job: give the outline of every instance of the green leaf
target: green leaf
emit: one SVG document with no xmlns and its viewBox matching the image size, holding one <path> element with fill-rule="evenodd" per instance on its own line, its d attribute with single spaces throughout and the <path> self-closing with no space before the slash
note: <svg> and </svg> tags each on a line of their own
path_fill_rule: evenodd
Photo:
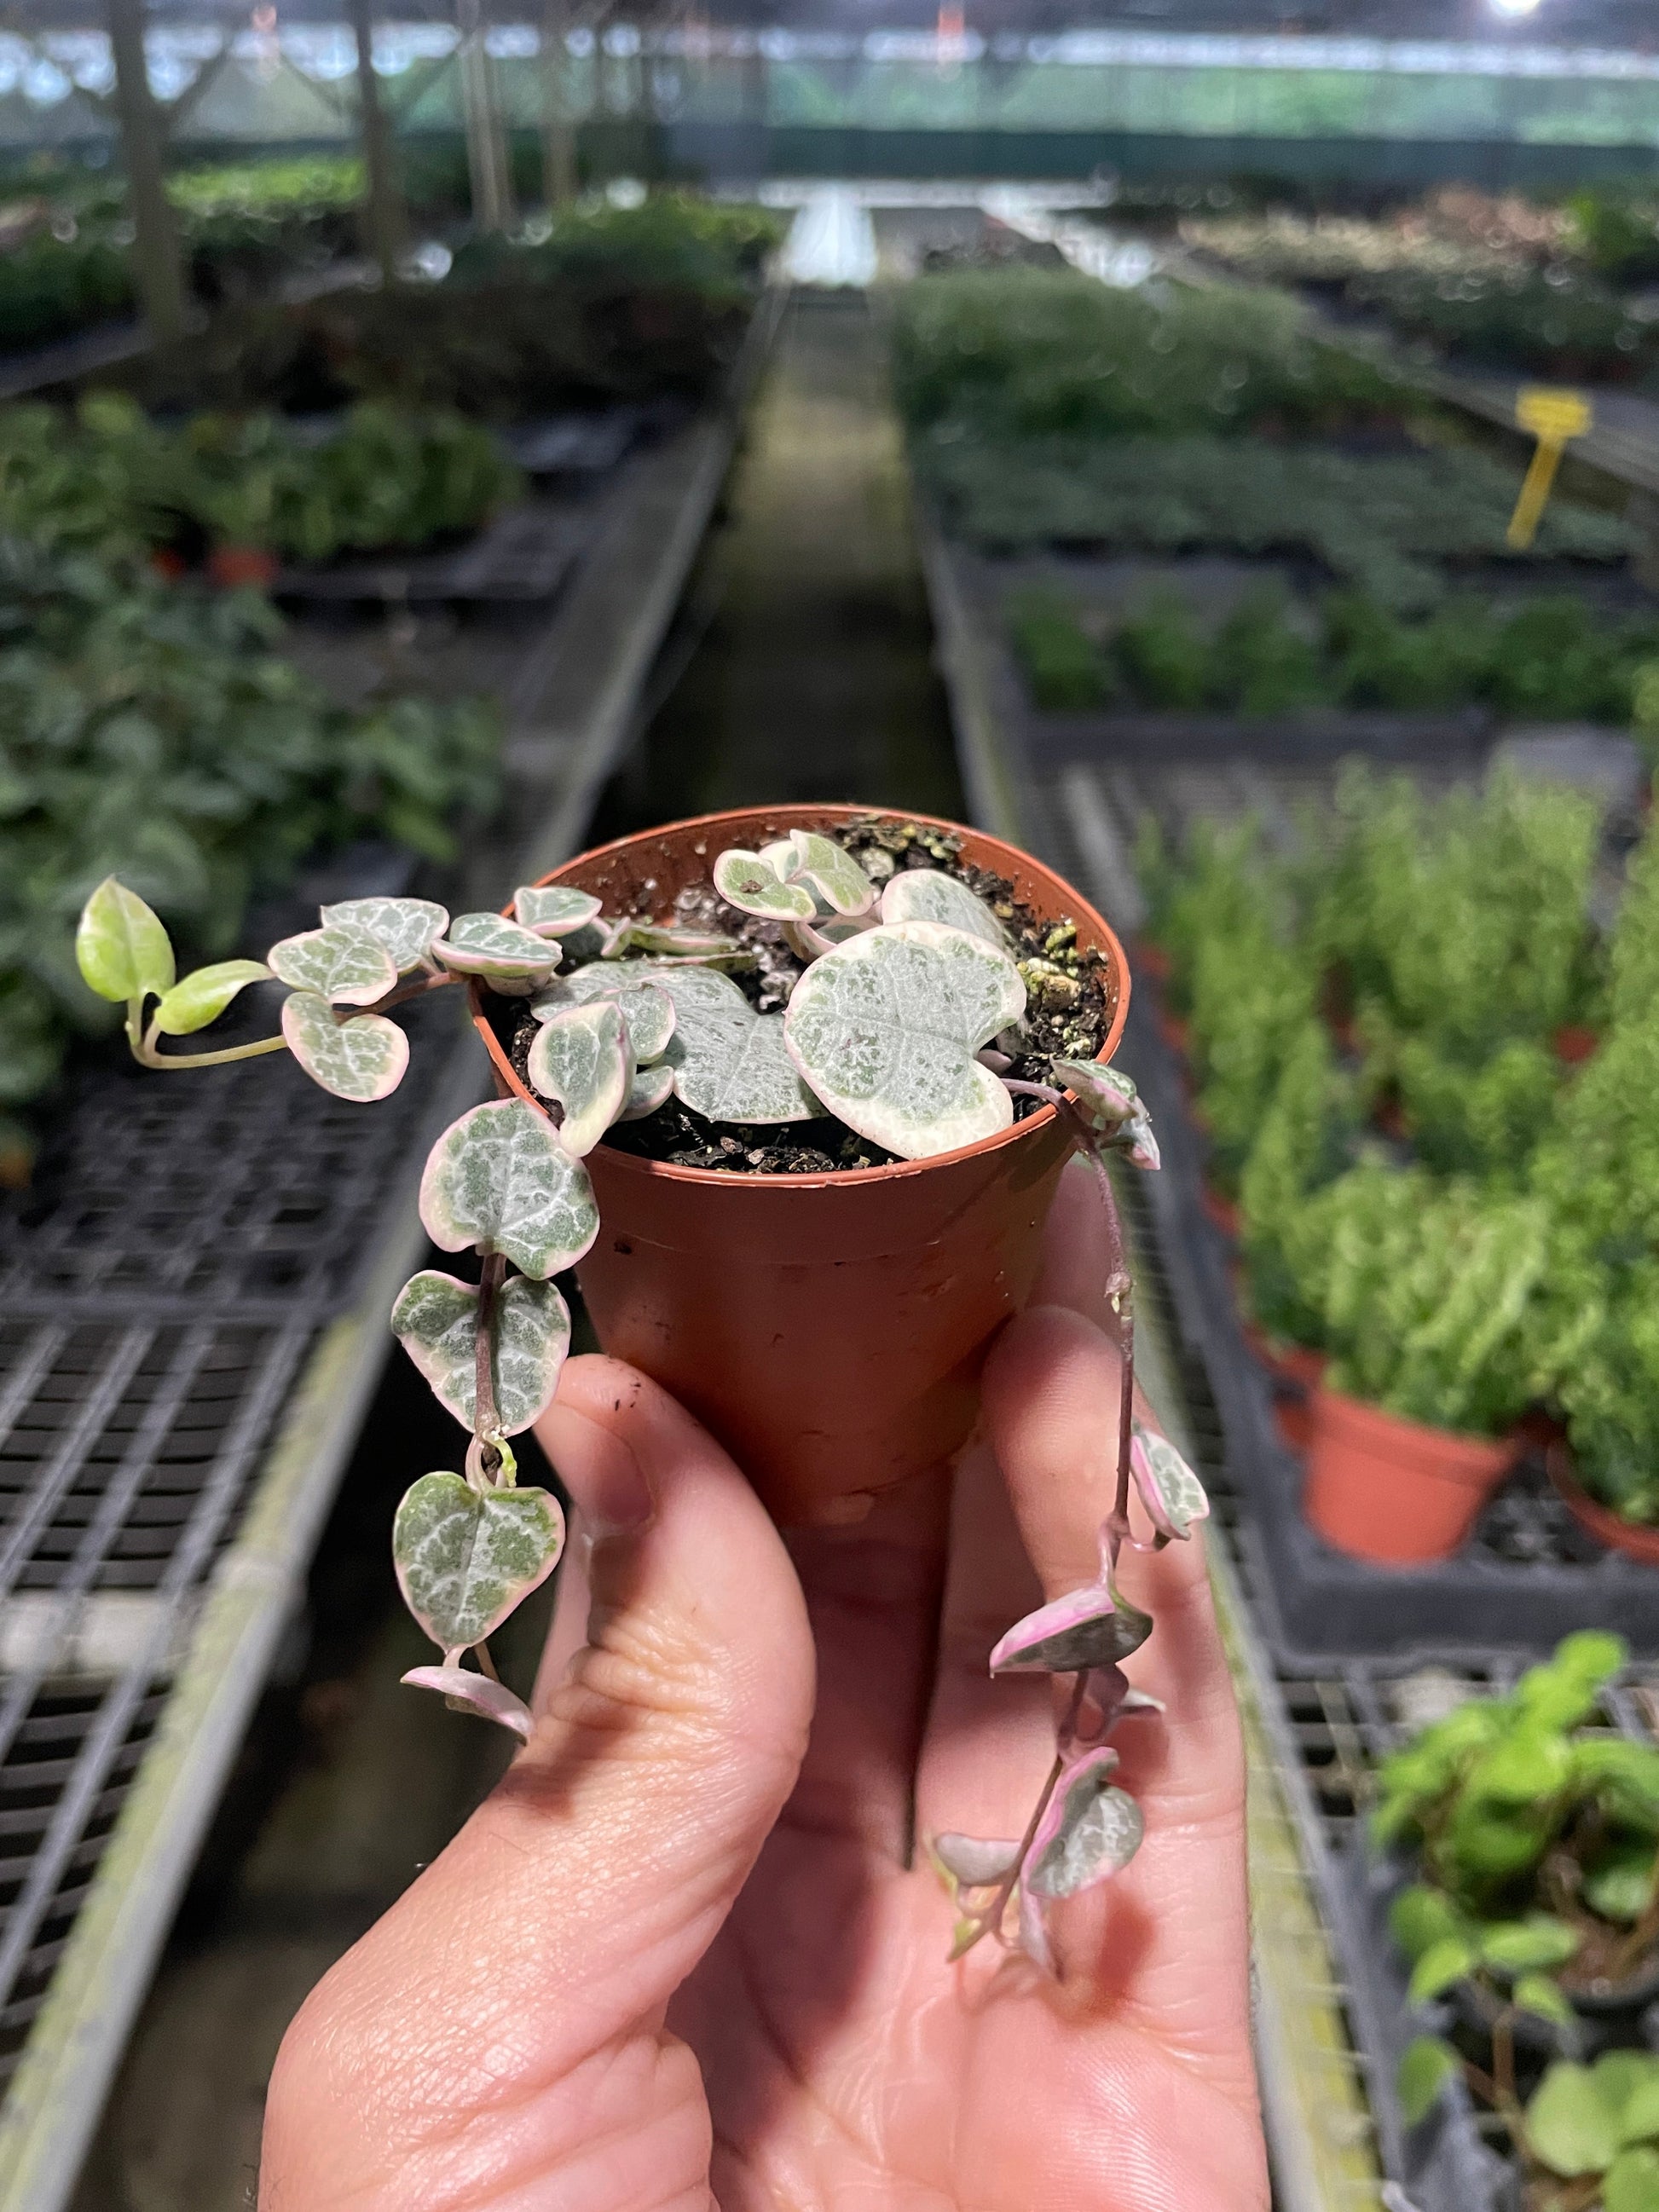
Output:
<svg viewBox="0 0 1659 2212">
<path fill-rule="evenodd" d="M 1406 2126 L 1413 2127 L 1427 2116 L 1448 2083 L 1462 2075 L 1462 2062 L 1452 2046 L 1438 2037 L 1425 2036 L 1413 2039 L 1401 2056 L 1396 2073 L 1396 2093 Z"/>
<path fill-rule="evenodd" d="M 452 921 L 445 937 L 433 945 L 434 955 L 444 966 L 456 972 L 477 975 L 491 981 L 517 983 L 538 981 L 551 974 L 562 958 L 560 945 L 490 912 L 465 913 Z"/>
<path fill-rule="evenodd" d="M 1406 1888 L 1395 1899 L 1389 1911 L 1389 1932 L 1408 1960 L 1414 1963 L 1438 1942 L 1465 1939 L 1468 1929 L 1466 1917 L 1444 1893 L 1420 1883 Z"/>
<path fill-rule="evenodd" d="M 1179 1539 L 1187 1538 L 1194 1523 L 1209 1516 L 1210 1504 L 1200 1481 L 1169 1440 L 1136 1422 L 1133 1427 L 1132 1466 L 1137 1490 L 1152 1522 L 1162 1534 Z"/>
<path fill-rule="evenodd" d="M 820 1113 L 817 1103 L 800 1079 L 786 1051 L 782 1017 L 757 1015 L 735 984 L 714 970 L 692 966 L 651 970 L 656 985 L 670 997 L 675 1008 L 675 1030 L 666 1050 L 678 1095 L 692 1110 L 713 1121 L 774 1123 L 808 1120 Z"/>
<path fill-rule="evenodd" d="M 625 1104 L 618 1119 L 624 1121 L 644 1118 L 660 1109 L 672 1091 L 675 1070 L 665 1061 L 653 1066 L 637 1069 L 633 1077 Z"/>
<path fill-rule="evenodd" d="M 261 963 L 246 960 L 229 960 L 198 969 L 164 993 L 153 1017 L 156 1028 L 162 1035 L 182 1036 L 195 1033 L 218 1018 L 248 984 L 270 978 L 270 971 Z"/>
<path fill-rule="evenodd" d="M 602 908 L 599 898 L 569 885 L 521 886 L 514 894 L 514 917 L 520 925 L 538 935 L 562 938 L 597 920 Z"/>
<path fill-rule="evenodd" d="M 1565 2028 L 1573 2026 L 1577 2015 L 1558 1983 L 1542 1973 L 1525 1973 L 1516 1980 L 1510 1995 L 1518 2008 Z"/>
<path fill-rule="evenodd" d="M 797 858 L 793 875 L 806 878 L 836 914 L 852 915 L 866 914 L 875 902 L 875 888 L 856 860 L 831 839 L 819 834 L 796 828 L 790 834 Z"/>
<path fill-rule="evenodd" d="M 644 962 L 618 962 L 615 965 L 595 963 L 555 979 L 531 1000 L 531 1010 L 538 1020 L 549 1021 L 565 1006 L 611 998 L 620 1006 L 633 1060 L 641 1068 L 662 1058 L 672 1035 L 676 1019 L 674 1000 L 650 978 L 653 971 Z"/>
<path fill-rule="evenodd" d="M 1479 1803 L 1458 1802 L 1445 1834 L 1444 1843 L 1462 1876 L 1478 1883 L 1496 1881 L 1522 1872 L 1533 1865 L 1547 1845 L 1551 1831 L 1547 1822 L 1519 1815 L 1483 1811 Z"/>
<path fill-rule="evenodd" d="M 336 922 L 289 938 L 270 947 L 269 966 L 280 979 L 299 991 L 313 993 L 331 1005 L 369 1006 L 395 988 L 398 975 L 392 956 L 374 934 L 353 922 Z"/>
<path fill-rule="evenodd" d="M 1599 1686 L 1615 1674 L 1628 1662 L 1628 1646 L 1624 1638 L 1609 1632 L 1586 1630 L 1570 1634 L 1557 1647 L 1551 1663 L 1571 1674 L 1591 1686 Z"/>
<path fill-rule="evenodd" d="M 1587 2068 L 1575 2062 L 1557 2060 L 1548 2069 L 1525 2112 L 1528 2138 L 1537 2158 L 1554 2172 L 1565 2178 L 1607 2171 L 1620 2148 L 1616 2116 Z"/>
<path fill-rule="evenodd" d="M 881 922 L 890 925 L 913 921 L 933 921 L 966 931 L 1003 951 L 1008 943 L 1002 927 L 988 905 L 956 878 L 933 869 L 904 869 L 894 873 L 880 898 Z"/>
<path fill-rule="evenodd" d="M 374 1103 L 389 1095 L 399 1085 L 409 1061 L 409 1043 L 403 1029 L 382 1015 L 359 1015 L 338 1023 L 326 1000 L 313 993 L 295 990 L 284 1003 L 281 1018 L 282 1032 L 295 1059 L 320 1087 L 352 1103 Z"/>
<path fill-rule="evenodd" d="M 84 981 L 100 997 L 119 1004 L 166 993 L 173 982 L 176 970 L 172 947 L 165 926 L 145 902 L 111 875 L 92 893 L 82 912 L 76 940 L 76 962 Z"/>
<path fill-rule="evenodd" d="M 1054 1899 L 1077 1895 L 1122 1870 L 1138 1850 L 1144 1836 L 1144 1817 L 1133 1797 L 1109 1780 L 1117 1765 L 1117 1754 L 1106 1747 L 1084 1755 L 1060 1778 L 1033 1838 L 1022 1875 L 1023 1887 L 1036 1899 Z"/>
<path fill-rule="evenodd" d="M 1573 1765 L 1570 1747 L 1559 1734 L 1521 1728 L 1494 1747 L 1472 1770 L 1466 1786 L 1470 1798 L 1508 1805 L 1528 1805 L 1558 1794 L 1567 1783 Z"/>
<path fill-rule="evenodd" d="M 1417 1960 L 1410 1980 L 1408 1994 L 1413 2005 L 1426 2002 L 1466 1977 L 1478 1963 L 1478 1954 L 1472 1942 L 1460 1937 L 1446 1937 L 1431 1945 Z"/>
<path fill-rule="evenodd" d="M 1583 1897 L 1592 1911 L 1604 1918 L 1629 1924 L 1639 1917 L 1652 1892 L 1656 1853 L 1652 1844 L 1638 1844 L 1618 1849 L 1587 1870 L 1583 1885 Z"/>
<path fill-rule="evenodd" d="M 1644 2061 L 1642 2076 L 1632 2080 L 1620 2104 L 1619 2112 L 1620 2139 L 1626 2145 L 1659 2138 L 1659 2059 L 1648 2053 L 1627 2055 Z"/>
<path fill-rule="evenodd" d="M 571 1322 L 564 1302 L 556 1285 L 514 1274 L 500 1289 L 495 1313 L 493 1371 L 499 1432 L 508 1437 L 530 1427 L 553 1398 L 568 1346 Z M 391 1326 L 441 1403 L 469 1430 L 473 1426 L 477 1376 L 477 1287 L 434 1270 L 423 1270 L 405 1285 L 393 1308 Z"/>
<path fill-rule="evenodd" d="M 1474 1930 L 1483 1963 L 1510 1975 L 1559 1966 L 1571 1958 L 1579 1948 L 1580 1937 L 1573 1929 L 1553 1916 L 1540 1911 L 1518 1921 L 1485 1923 Z"/>
<path fill-rule="evenodd" d="M 811 920 L 817 910 L 811 892 L 803 885 L 783 881 L 767 861 L 757 854 L 735 848 L 720 854 L 712 872 L 714 888 L 721 897 L 744 912 L 781 920 Z"/>
<path fill-rule="evenodd" d="M 1621 2141 L 1627 2142 L 1643 2140 L 1650 2130 L 1644 2125 L 1631 2126 L 1632 2106 L 1642 2093 L 1659 2082 L 1659 2057 L 1644 2051 L 1615 2049 L 1598 2056 L 1590 2069 L 1597 2089 L 1619 2122 Z"/>
<path fill-rule="evenodd" d="M 531 1086 L 541 1096 L 556 1101 L 565 1109 L 558 1137 L 565 1150 L 578 1158 L 586 1157 L 622 1112 L 629 1095 L 632 1067 L 622 1011 L 615 1001 L 603 1000 L 564 1009 L 538 1028 L 526 1066 Z"/>
<path fill-rule="evenodd" d="M 1013 962 L 978 939 L 938 924 L 916 922 L 872 929 L 821 957 L 797 981 L 784 1020 L 789 1056 L 821 1102 L 861 1135 L 906 1159 L 925 1158 L 998 1133 L 1012 1125 L 1012 1099 L 1003 1085 L 974 1057 L 979 1048 L 1024 1012 L 1025 990 Z"/>
<path fill-rule="evenodd" d="M 399 974 L 416 967 L 428 954 L 434 943 L 449 924 L 447 909 L 432 901 L 407 897 L 368 896 L 327 905 L 320 909 L 325 926 L 340 923 L 364 929 L 384 946 Z"/>
<path fill-rule="evenodd" d="M 562 1147 L 547 1118 L 522 1100 L 514 1099 L 474 1108 L 444 1132 L 431 1152 L 422 1175 L 419 1202 L 420 1217 L 433 1239 L 443 1250 L 456 1251 L 475 1245 L 483 1252 L 502 1252 L 522 1273 L 541 1280 L 572 1265 L 587 1251 L 599 1231 L 599 1213 L 586 1170 Z"/>
<path fill-rule="evenodd" d="M 1646 2147 L 1623 2150 L 1608 2170 L 1603 2186 L 1601 2202 L 1602 2212 L 1659 2212 L 1659 2154 Z"/>
<path fill-rule="evenodd" d="M 564 1529 L 562 1510 L 550 1493 L 538 1488 L 498 1488 L 480 1494 L 453 1473 L 438 1472 L 420 1478 L 406 1492 L 395 1516 L 392 1549 L 397 1577 L 410 1613 L 445 1653 L 447 1660 L 485 1639 L 551 1571 L 562 1549 Z"/>
</svg>

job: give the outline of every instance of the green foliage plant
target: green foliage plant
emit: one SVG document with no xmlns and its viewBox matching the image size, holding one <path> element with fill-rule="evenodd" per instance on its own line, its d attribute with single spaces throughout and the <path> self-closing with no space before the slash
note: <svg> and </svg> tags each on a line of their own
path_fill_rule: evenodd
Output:
<svg viewBox="0 0 1659 2212">
<path fill-rule="evenodd" d="M 1034 583 L 1010 593 L 1005 610 L 1010 641 L 1034 704 L 1045 712 L 1087 712 L 1104 707 L 1115 690 L 1109 666 L 1096 641 L 1082 629 L 1073 600 L 1054 587 Z"/>
<path fill-rule="evenodd" d="M 495 1674 L 488 1638 L 557 1565 L 566 1531 L 556 1498 L 519 1481 L 512 1443 L 552 1401 L 571 1333 L 556 1277 L 587 1253 L 601 1225 L 586 1159 L 613 1124 L 656 1111 L 670 1093 L 718 1125 L 798 1122 L 832 1111 L 870 1141 L 921 1162 L 1012 1127 L 1016 1094 L 1037 1095 L 1065 1116 L 1100 1181 L 1114 1248 L 1106 1285 L 1123 1350 L 1114 1504 L 1100 1528 L 1097 1569 L 1011 1627 L 990 1652 L 992 1674 L 1044 1674 L 1066 1683 L 1052 1763 L 1020 1837 L 937 1836 L 928 1848 L 957 1909 L 953 1959 L 989 1936 L 1053 1970 L 1048 1918 L 1055 1902 L 1101 1886 L 1129 1863 L 1143 1838 L 1142 1809 L 1117 1780 L 1116 1727 L 1159 1706 L 1132 1690 L 1119 1665 L 1155 1627 L 1115 1586 L 1135 1502 L 1148 1547 L 1185 1540 L 1209 1510 L 1202 1488 L 1173 1449 L 1135 1419 L 1133 1303 L 1106 1158 L 1156 1168 L 1157 1146 L 1133 1083 L 1095 1062 L 1052 1060 L 1053 1083 L 1026 1083 L 993 1043 L 1023 1023 L 1027 988 L 998 915 L 963 882 L 941 869 L 866 868 L 836 839 L 800 829 L 759 850 L 721 852 L 710 868 L 714 894 L 736 913 L 775 925 L 800 965 L 783 1012 L 757 1012 L 732 977 L 757 960 L 752 942 L 651 915 L 605 913 L 599 897 L 558 885 L 520 886 L 510 915 L 450 913 L 425 899 L 368 897 L 323 908 L 319 926 L 273 945 L 264 961 L 222 962 L 180 979 L 167 929 L 145 900 L 111 875 L 87 899 L 76 937 L 76 963 L 88 990 L 123 1011 L 131 1051 L 144 1067 L 177 1073 L 287 1050 L 325 1091 L 359 1103 L 386 1097 L 404 1077 L 410 1049 L 394 1009 L 439 989 L 484 986 L 533 1016 L 526 1078 L 550 1110 L 514 1096 L 470 1109 L 436 1139 L 420 1182 L 420 1218 L 441 1251 L 477 1255 L 477 1282 L 423 1268 L 398 1293 L 392 1324 L 442 1404 L 468 1434 L 462 1469 L 441 1468 L 414 1481 L 393 1516 L 392 1560 L 406 1605 L 441 1657 L 404 1678 L 528 1738 L 532 1717 Z M 275 1033 L 234 1046 L 179 1052 L 174 1041 L 207 1030 L 243 991 L 287 987 Z"/>
<path fill-rule="evenodd" d="M 1659 2164 L 1646 2146 L 1659 2137 L 1659 2059 L 1646 2052 L 1610 2051 L 1588 2069 L 1569 2057 L 1553 2063 L 1524 2106 L 1516 2082 L 1515 2034 L 1522 2015 L 1546 2021 L 1573 2041 L 1575 1991 L 1626 1986 L 1651 1964 L 1659 1934 L 1659 1749 L 1616 1735 L 1599 1722 L 1600 1695 L 1626 1656 L 1620 1638 L 1585 1631 L 1565 1639 L 1548 1662 L 1529 1669 L 1506 1696 L 1474 1699 L 1427 1726 L 1379 1768 L 1372 1832 L 1377 1841 L 1412 1853 L 1419 1878 L 1397 1895 L 1389 1915 L 1394 1938 L 1411 1965 L 1410 1996 L 1424 2004 L 1462 1985 L 1491 2037 L 1491 2067 L 1478 2067 L 1440 2036 L 1421 2036 L 1404 2054 L 1398 2087 L 1408 2124 L 1424 2117 L 1449 2081 L 1461 2079 L 1498 2115 L 1528 2181 L 1547 2191 L 1560 2179 L 1596 2177 L 1599 2186 L 1569 2201 L 1612 2212 L 1644 2206 Z"/>
</svg>

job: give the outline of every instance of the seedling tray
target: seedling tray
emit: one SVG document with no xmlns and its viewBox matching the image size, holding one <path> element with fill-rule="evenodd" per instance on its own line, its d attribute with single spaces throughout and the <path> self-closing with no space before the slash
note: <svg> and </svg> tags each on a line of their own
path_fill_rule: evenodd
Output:
<svg viewBox="0 0 1659 2212">
<path fill-rule="evenodd" d="M 1323 1543 L 1301 1516 L 1302 1461 L 1282 1441 L 1274 1419 L 1272 1379 L 1245 1342 L 1230 1279 L 1231 1249 L 1202 1206 L 1204 1141 L 1188 1115 L 1176 1060 L 1155 1028 L 1151 987 L 1143 977 L 1132 1007 L 1121 1057 L 1146 1093 L 1163 1148 L 1164 1168 L 1149 1194 L 1180 1332 L 1200 1361 L 1217 1412 L 1226 1477 L 1239 1502 L 1239 1539 L 1267 1638 L 1281 1665 L 1297 1672 L 1352 1656 L 1409 1655 L 1458 1661 L 1502 1655 L 1544 1657 L 1565 1634 L 1591 1623 L 1625 1635 L 1635 1653 L 1659 1656 L 1659 1571 L 1601 1547 L 1579 1530 L 1535 1463 L 1524 1466 L 1486 1508 L 1468 1543 L 1452 1559 L 1421 1567 L 1381 1567 L 1349 1558 Z"/>
</svg>

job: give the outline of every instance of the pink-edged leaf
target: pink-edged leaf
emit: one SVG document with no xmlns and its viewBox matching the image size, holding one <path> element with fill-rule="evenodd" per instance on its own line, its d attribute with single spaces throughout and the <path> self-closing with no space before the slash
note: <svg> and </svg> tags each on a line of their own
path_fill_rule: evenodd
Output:
<svg viewBox="0 0 1659 2212">
<path fill-rule="evenodd" d="M 516 1098 L 474 1107 L 441 1134 L 428 1158 L 418 1199 L 421 1220 L 435 1244 L 452 1253 L 474 1245 L 482 1251 L 503 1253 L 523 1274 L 542 1281 L 586 1255 L 599 1231 L 599 1212 L 587 1170 L 562 1146 L 547 1119 L 532 1106 Z"/>
<path fill-rule="evenodd" d="M 1152 1620 L 1103 1584 L 1094 1584 L 1064 1594 L 1018 1622 L 999 1642 L 991 1654 L 990 1668 L 993 1674 L 1019 1671 L 1071 1673 L 1111 1667 L 1140 1646 L 1151 1633 Z"/>
<path fill-rule="evenodd" d="M 1103 1146 L 1122 1153 L 1133 1165 L 1151 1172 L 1159 1169 L 1162 1158 L 1146 1107 L 1132 1079 L 1118 1069 L 1095 1062 L 1057 1059 L 1052 1062 L 1054 1078 L 1073 1091 L 1079 1109 Z"/>
<path fill-rule="evenodd" d="M 400 1679 L 404 1684 L 436 1691 L 453 1702 L 465 1704 L 484 1717 L 501 1724 L 527 1742 L 534 1725 L 528 1707 L 505 1686 L 483 1674 L 457 1665 L 427 1666 L 410 1669 Z"/>
<path fill-rule="evenodd" d="M 552 1493 L 536 1487 L 501 1486 L 479 1492 L 453 1472 L 438 1471 L 421 1478 L 407 1490 L 394 1515 L 392 1552 L 396 1577 L 410 1613 L 452 1664 L 460 1652 L 482 1642 L 551 1573 L 562 1551 L 566 1528 L 562 1508 Z"/>
<path fill-rule="evenodd" d="M 486 910 L 465 914 L 453 919 L 445 935 L 432 946 L 432 953 L 444 967 L 458 973 L 477 975 L 497 988 L 504 984 L 520 988 L 545 980 L 560 963 L 563 955 L 559 943 Z"/>
<path fill-rule="evenodd" d="M 352 1103 L 373 1103 L 390 1095 L 401 1080 L 409 1063 L 408 1037 L 397 1024 L 380 1015 L 359 1015 L 338 1023 L 327 1000 L 313 992 L 295 991 L 285 1002 L 280 1017 L 283 1037 L 294 1058 L 320 1087 Z"/>
<path fill-rule="evenodd" d="M 516 923 L 541 937 L 562 938 L 599 920 L 602 901 L 570 885 L 520 886 L 514 894 L 514 908 Z"/>
<path fill-rule="evenodd" d="M 1090 1751 L 1066 1769 L 1050 1799 L 1025 1860 L 1022 1880 L 1024 1891 L 1043 1900 L 1077 1895 L 1122 1870 L 1138 1849 L 1144 1832 L 1144 1820 L 1134 1800 L 1111 1782 L 1119 1761 L 1115 1751 L 1105 1747 Z"/>
<path fill-rule="evenodd" d="M 1119 1668 L 1115 1666 L 1093 1672 L 1090 1676 L 1073 1741 L 1083 1747 L 1103 1742 L 1121 1719 L 1160 1713 L 1166 1710 L 1161 1701 L 1132 1686 Z"/>
<path fill-rule="evenodd" d="M 1138 1495 L 1155 1528 L 1164 1537 L 1178 1540 L 1188 1538 L 1193 1523 L 1209 1517 L 1209 1500 L 1199 1480 L 1169 1440 L 1136 1422 L 1132 1436 L 1131 1467 Z"/>
<path fill-rule="evenodd" d="M 575 1158 L 586 1157 L 623 1110 L 628 1099 L 633 1069 L 623 1009 L 614 998 L 564 1007 L 538 1027 L 527 1057 L 526 1071 L 532 1088 L 563 1107 L 559 1142 Z"/>
<path fill-rule="evenodd" d="M 394 989 L 398 977 L 395 963 L 383 944 L 366 928 L 349 921 L 336 921 L 284 939 L 271 947 L 267 962 L 273 974 L 296 990 L 315 994 L 331 1005 L 368 1006 Z"/>
<path fill-rule="evenodd" d="M 936 1863 L 955 1885 L 969 1888 L 988 1887 L 1000 1882 L 1012 1869 L 1019 1856 L 1019 1839 L 986 1839 L 949 1832 L 933 1838 L 930 1849 Z"/>
</svg>

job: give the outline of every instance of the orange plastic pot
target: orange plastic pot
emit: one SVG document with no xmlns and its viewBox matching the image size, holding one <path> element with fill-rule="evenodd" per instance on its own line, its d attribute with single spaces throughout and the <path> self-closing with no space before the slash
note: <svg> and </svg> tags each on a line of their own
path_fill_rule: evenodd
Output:
<svg viewBox="0 0 1659 2212">
<path fill-rule="evenodd" d="M 1378 1563 L 1412 1564 L 1449 1557 L 1464 1542 L 1483 1504 L 1514 1466 L 1522 1448 L 1518 1437 L 1492 1440 L 1458 1434 L 1407 1419 L 1321 1386 L 1311 1394 L 1304 1516 L 1312 1527 L 1334 1547 L 1355 1557 Z"/>
<path fill-rule="evenodd" d="M 878 1494 L 947 1456 L 964 1443 L 976 1419 L 979 1372 L 993 1337 L 1030 1295 L 1047 1214 L 1073 1139 L 1051 1107 L 994 1137 L 926 1161 L 808 1176 L 736 1176 L 649 1161 L 600 1145 L 586 1157 L 604 1225 L 577 1273 L 604 1348 L 644 1370 L 689 1406 L 731 1451 L 784 1525 L 855 1522 Z M 573 860 L 545 878 L 600 895 L 609 911 L 666 915 L 681 886 L 707 880 L 715 855 L 731 845 L 753 849 L 798 826 L 831 830 L 872 810 L 799 805 L 708 816 L 623 840 Z M 933 823 L 960 836 L 965 857 L 1011 879 L 1017 895 L 1045 919 L 1067 918 L 1109 963 L 1109 1030 L 1099 1057 L 1115 1051 L 1127 1011 L 1130 975 L 1111 928 L 1060 878 L 1006 843 L 954 824 Z M 541 1107 L 519 1079 L 483 1012 L 477 1023 L 501 1088 Z"/>
<path fill-rule="evenodd" d="M 207 562 L 209 577 L 215 585 L 226 589 L 248 587 L 267 590 L 276 581 L 280 564 L 270 552 L 257 547 L 222 544 L 212 547 Z"/>
<path fill-rule="evenodd" d="M 1644 1563 L 1659 1567 L 1659 1528 L 1630 1521 L 1593 1497 L 1578 1480 L 1566 1444 L 1557 1440 L 1547 1450 L 1546 1462 L 1552 1485 L 1579 1525 L 1595 1540 Z"/>
</svg>

